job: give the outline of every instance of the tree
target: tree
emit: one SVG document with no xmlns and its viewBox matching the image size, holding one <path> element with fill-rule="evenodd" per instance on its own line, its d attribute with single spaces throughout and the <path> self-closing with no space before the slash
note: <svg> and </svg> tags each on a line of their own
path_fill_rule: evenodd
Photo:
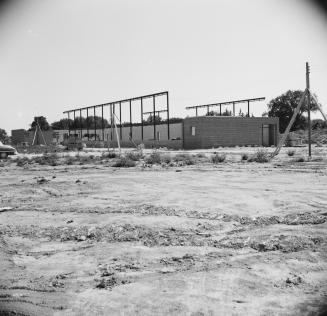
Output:
<svg viewBox="0 0 327 316">
<path fill-rule="evenodd" d="M 79 128 L 85 129 L 89 128 L 90 129 L 94 129 L 96 125 L 97 130 L 102 128 L 102 117 L 96 116 L 89 116 L 88 118 L 82 117 L 75 117 L 75 119 L 74 120 L 65 118 L 58 121 L 52 123 L 51 126 L 54 129 L 69 129 L 67 128 L 74 129 L 81 129 Z M 103 127 L 106 128 L 110 126 L 107 119 L 103 119 Z"/>
<path fill-rule="evenodd" d="M 34 117 L 34 119 L 32 123 L 31 124 L 31 129 L 29 130 L 35 130 L 37 125 L 39 125 L 41 129 L 41 130 L 45 131 L 50 129 L 50 127 L 49 123 L 48 123 L 46 118 L 42 116 L 38 116 L 40 117 Z"/>
<path fill-rule="evenodd" d="M 65 118 L 66 119 L 61 119 L 58 121 L 53 122 L 51 125 L 52 129 L 59 130 L 63 130 L 68 129 L 69 126 L 72 126 L 73 122 L 73 120 Z"/>
<path fill-rule="evenodd" d="M 4 143 L 8 142 L 9 138 L 5 130 L 0 128 L 0 140 L 3 144 Z"/>
<path fill-rule="evenodd" d="M 268 117 L 279 117 L 279 129 L 280 133 L 283 133 L 287 127 L 290 121 L 294 111 L 301 99 L 303 91 L 299 90 L 288 90 L 287 92 L 271 100 L 268 104 Z M 307 120 L 303 113 L 308 111 L 307 102 L 301 107 L 299 112 L 291 129 L 291 131 L 301 129 L 305 129 L 307 126 Z M 317 107 L 312 98 L 311 99 L 311 111 L 316 111 Z"/>
<path fill-rule="evenodd" d="M 230 110 L 229 112 L 227 108 L 224 112 L 223 111 L 221 115 L 220 112 L 214 111 L 210 111 L 206 113 L 206 116 L 232 116 L 232 112 Z"/>
<path fill-rule="evenodd" d="M 159 123 L 163 120 L 162 119 L 160 116 L 156 115 L 155 115 L 153 120 L 153 115 L 151 115 L 147 118 L 146 123 L 153 124 L 155 121 L 155 123 Z"/>
</svg>

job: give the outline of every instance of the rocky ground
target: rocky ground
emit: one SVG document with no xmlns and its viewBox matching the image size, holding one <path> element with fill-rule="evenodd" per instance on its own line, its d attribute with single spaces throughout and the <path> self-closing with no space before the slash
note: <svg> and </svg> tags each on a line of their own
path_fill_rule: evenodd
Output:
<svg viewBox="0 0 327 316">
<path fill-rule="evenodd" d="M 231 149 L 227 153 L 231 158 L 217 164 L 201 161 L 189 166 L 175 165 L 137 165 L 131 168 L 116 168 L 106 164 L 91 163 L 49 166 L 48 165 L 3 163 L 0 169 L 0 315 L 250 315 L 323 315 L 327 310 L 327 171 L 326 146 L 314 149 L 314 160 L 301 162 L 286 154 L 285 148 L 277 159 L 267 163 L 241 162 L 239 157 L 246 149 Z M 306 148 L 298 148 L 294 156 L 305 155 Z"/>
</svg>

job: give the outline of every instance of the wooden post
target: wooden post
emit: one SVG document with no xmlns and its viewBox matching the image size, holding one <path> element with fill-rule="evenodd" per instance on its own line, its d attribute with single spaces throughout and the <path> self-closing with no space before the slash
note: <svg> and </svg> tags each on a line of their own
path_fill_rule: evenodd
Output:
<svg viewBox="0 0 327 316">
<path fill-rule="evenodd" d="M 309 159 L 311 159 L 311 112 L 311 101 L 310 90 L 310 86 L 309 75 L 310 71 L 308 62 L 306 62 L 306 79 L 307 97 L 308 115 L 308 151 Z"/>
</svg>

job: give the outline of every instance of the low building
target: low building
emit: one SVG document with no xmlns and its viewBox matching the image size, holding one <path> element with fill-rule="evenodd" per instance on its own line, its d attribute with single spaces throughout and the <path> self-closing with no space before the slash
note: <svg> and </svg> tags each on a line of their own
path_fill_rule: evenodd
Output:
<svg viewBox="0 0 327 316">
<path fill-rule="evenodd" d="M 117 134 L 122 147 L 131 147 L 143 143 L 146 148 L 157 147 L 167 147 L 177 149 L 202 149 L 223 146 L 276 146 L 279 138 L 279 118 L 257 117 L 212 116 L 186 117 L 182 122 L 178 123 L 170 124 L 170 137 L 168 140 L 168 128 L 167 124 L 160 124 L 156 125 L 155 130 L 153 125 L 147 125 L 143 127 L 143 137 L 141 125 L 133 126 L 117 127 L 117 130 L 108 128 L 92 130 L 82 129 L 70 130 L 70 135 L 80 138 L 87 142 L 102 141 L 110 144 L 110 146 L 117 147 Z M 53 132 L 57 135 L 56 140 L 59 144 L 68 138 L 69 130 L 58 130 Z"/>
<path fill-rule="evenodd" d="M 278 118 L 264 117 L 245 117 L 223 116 L 202 116 L 200 117 L 193 117 L 185 118 L 183 122 L 183 145 L 184 149 L 211 148 L 221 146 L 246 146 L 250 145 L 257 146 L 270 146 L 277 145 L 279 136 L 279 122 Z"/>
</svg>

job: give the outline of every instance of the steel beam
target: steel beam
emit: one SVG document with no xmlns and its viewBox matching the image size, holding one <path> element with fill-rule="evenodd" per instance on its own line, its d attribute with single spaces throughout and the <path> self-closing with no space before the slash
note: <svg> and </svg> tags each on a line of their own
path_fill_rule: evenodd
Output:
<svg viewBox="0 0 327 316">
<path fill-rule="evenodd" d="M 119 100 L 114 101 L 96 105 L 86 106 L 88 107 L 83 107 L 66 111 L 62 112 L 65 113 L 71 111 L 83 109 L 82 110 L 89 108 L 105 106 L 110 104 L 117 103 L 121 102 L 122 103 L 126 102 L 140 100 L 142 97 L 142 99 L 151 98 L 154 96 L 159 96 L 164 95 L 168 93 L 168 91 L 164 91 L 162 92 L 151 94 L 141 96 L 130 98 Z"/>
</svg>

